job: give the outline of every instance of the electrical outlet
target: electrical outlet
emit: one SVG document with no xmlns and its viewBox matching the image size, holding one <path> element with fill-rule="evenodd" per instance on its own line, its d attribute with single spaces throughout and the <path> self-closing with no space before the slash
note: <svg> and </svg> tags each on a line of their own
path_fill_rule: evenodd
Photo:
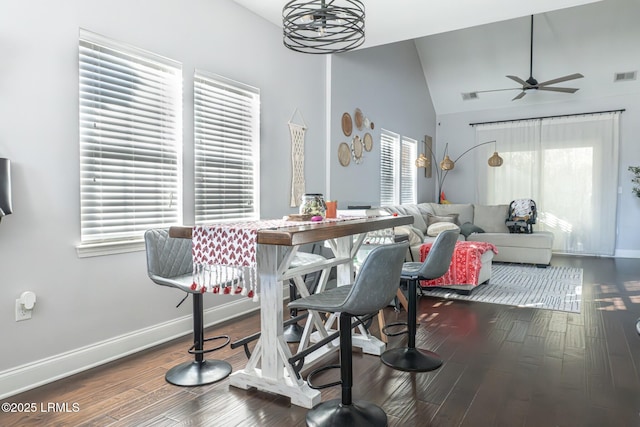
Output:
<svg viewBox="0 0 640 427">
<path fill-rule="evenodd" d="M 17 299 L 15 305 L 15 316 L 16 322 L 31 319 L 32 317 L 32 310 L 27 310 L 21 302 L 20 299 Z"/>
</svg>

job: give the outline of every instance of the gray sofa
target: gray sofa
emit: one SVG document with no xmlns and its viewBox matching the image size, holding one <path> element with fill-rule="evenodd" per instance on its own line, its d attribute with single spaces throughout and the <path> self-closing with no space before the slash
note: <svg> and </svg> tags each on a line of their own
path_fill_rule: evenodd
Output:
<svg viewBox="0 0 640 427">
<path fill-rule="evenodd" d="M 549 265 L 552 253 L 553 234 L 545 231 L 535 231 L 531 234 L 511 234 L 505 224 L 508 213 L 508 205 L 441 204 L 433 203 L 421 203 L 392 206 L 381 208 L 387 212 L 414 216 L 414 221 L 413 225 L 396 228 L 396 232 L 408 234 L 413 259 L 419 261 L 419 249 L 421 244 L 435 240 L 435 236 L 429 236 L 429 226 L 439 222 L 452 221 L 461 228 L 460 240 L 474 241 L 491 243 L 497 247 L 499 253 L 493 255 L 493 261 L 534 264 L 540 267 L 545 267 Z M 439 227 L 435 226 L 432 230 Z"/>
</svg>

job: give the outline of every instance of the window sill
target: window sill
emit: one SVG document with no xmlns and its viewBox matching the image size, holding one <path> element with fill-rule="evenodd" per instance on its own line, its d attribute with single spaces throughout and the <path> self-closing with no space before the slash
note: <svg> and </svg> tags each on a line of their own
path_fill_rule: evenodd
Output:
<svg viewBox="0 0 640 427">
<path fill-rule="evenodd" d="M 84 258 L 133 252 L 146 250 L 144 240 L 140 239 L 141 240 L 136 240 L 102 243 L 86 243 L 76 246 L 77 254 L 79 258 Z"/>
</svg>

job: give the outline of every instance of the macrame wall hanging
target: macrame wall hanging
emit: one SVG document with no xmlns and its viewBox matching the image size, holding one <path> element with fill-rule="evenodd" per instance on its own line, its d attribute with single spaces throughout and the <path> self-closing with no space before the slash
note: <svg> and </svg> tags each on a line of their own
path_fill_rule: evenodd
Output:
<svg viewBox="0 0 640 427">
<path fill-rule="evenodd" d="M 290 207 L 298 207 L 301 203 L 302 196 L 305 192 L 304 161 L 304 140 L 307 127 L 301 112 L 296 108 L 288 124 L 290 130 L 292 151 L 291 152 L 292 176 Z M 302 124 L 293 123 L 293 119 L 297 112 L 302 120 Z"/>
</svg>

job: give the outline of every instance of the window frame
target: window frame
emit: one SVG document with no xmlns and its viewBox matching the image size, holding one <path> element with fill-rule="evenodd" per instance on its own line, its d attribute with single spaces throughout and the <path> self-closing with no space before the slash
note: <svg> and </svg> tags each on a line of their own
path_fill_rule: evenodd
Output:
<svg viewBox="0 0 640 427">
<path fill-rule="evenodd" d="M 182 95 L 182 64 L 178 62 L 130 45 L 125 44 L 80 28 L 78 44 L 80 204 L 80 243 L 75 247 L 79 257 L 95 256 L 144 250 L 144 231 L 149 228 L 164 227 L 182 223 Z"/>
<path fill-rule="evenodd" d="M 260 217 L 260 89 L 207 71 L 196 69 L 194 73 L 194 216 L 195 224 L 256 220 Z M 211 163 L 225 164 L 226 168 L 216 170 L 210 166 Z M 207 196 L 213 193 L 220 195 L 220 199 L 212 200 Z M 203 162 L 210 161 L 209 167 Z"/>
</svg>

